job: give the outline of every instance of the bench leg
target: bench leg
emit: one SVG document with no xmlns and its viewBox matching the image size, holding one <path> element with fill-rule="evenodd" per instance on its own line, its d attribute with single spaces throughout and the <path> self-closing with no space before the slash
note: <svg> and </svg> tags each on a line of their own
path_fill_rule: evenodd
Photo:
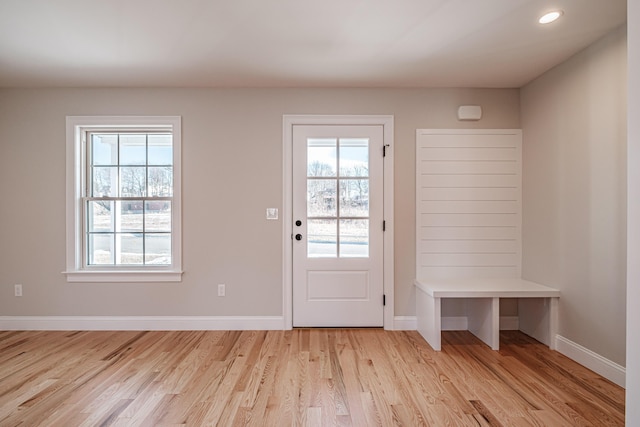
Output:
<svg viewBox="0 0 640 427">
<path fill-rule="evenodd" d="M 557 342 L 556 338 L 558 331 L 558 317 L 559 297 L 549 298 L 549 342 L 548 344 L 551 350 L 557 350 Z"/>
<path fill-rule="evenodd" d="M 441 299 L 432 297 L 420 289 L 416 289 L 416 303 L 417 329 L 420 334 L 436 352 L 441 350 Z"/>
<path fill-rule="evenodd" d="M 467 301 L 468 323 L 468 330 L 488 345 L 494 350 L 499 350 L 499 298 L 495 297 L 493 298 L 469 298 Z"/>
</svg>

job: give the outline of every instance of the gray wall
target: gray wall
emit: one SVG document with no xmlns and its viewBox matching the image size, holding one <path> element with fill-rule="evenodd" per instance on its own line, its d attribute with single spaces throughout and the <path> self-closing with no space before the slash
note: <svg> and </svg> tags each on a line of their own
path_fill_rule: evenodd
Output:
<svg viewBox="0 0 640 427">
<path fill-rule="evenodd" d="M 113 316 L 173 315 L 178 316 L 277 316 L 282 314 L 282 222 L 265 220 L 266 207 L 282 207 L 282 114 L 393 114 L 395 118 L 395 315 L 414 316 L 415 228 L 415 129 L 420 128 L 520 128 L 519 90 L 426 89 L 420 90 L 346 89 L 132 89 L 0 89 L 0 316 L 96 315 Z M 68 283 L 61 273 L 65 268 L 65 120 L 66 115 L 181 115 L 183 119 L 183 282 L 122 284 L 104 283 Z M 459 104 L 482 104 L 483 120 L 477 123 L 457 122 L 456 111 Z M 22 282 L 24 297 L 15 299 L 12 286 Z M 227 297 L 216 296 L 218 282 L 227 284 Z"/>
<path fill-rule="evenodd" d="M 559 288 L 562 292 L 559 311 L 559 334 L 621 365 L 625 365 L 626 276 L 626 28 L 621 28 L 524 87 L 521 92 L 521 111 L 523 135 L 523 277 Z"/>
</svg>

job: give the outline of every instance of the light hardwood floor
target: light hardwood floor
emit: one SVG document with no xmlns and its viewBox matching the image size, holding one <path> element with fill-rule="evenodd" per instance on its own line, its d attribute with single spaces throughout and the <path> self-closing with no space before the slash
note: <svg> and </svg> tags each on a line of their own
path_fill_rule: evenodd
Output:
<svg viewBox="0 0 640 427">
<path fill-rule="evenodd" d="M 97 332 L 46 332 L 0 331 L 0 426 L 196 426 L 231 425 L 282 426 L 423 426 L 624 426 L 624 390 L 519 332 L 502 332 L 501 351 L 493 351 L 466 331 L 444 333 L 442 352 L 434 352 L 416 332 L 373 329 L 298 329 L 291 331 Z"/>
</svg>

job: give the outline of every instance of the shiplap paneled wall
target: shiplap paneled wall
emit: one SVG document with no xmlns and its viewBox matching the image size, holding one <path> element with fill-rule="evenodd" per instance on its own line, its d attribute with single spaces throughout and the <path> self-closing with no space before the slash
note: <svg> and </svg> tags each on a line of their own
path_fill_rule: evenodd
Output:
<svg viewBox="0 0 640 427">
<path fill-rule="evenodd" d="M 416 140 L 416 236 L 417 278 L 520 277 L 521 267 L 521 169 L 522 135 L 520 130 L 462 130 L 418 129 Z"/>
</svg>

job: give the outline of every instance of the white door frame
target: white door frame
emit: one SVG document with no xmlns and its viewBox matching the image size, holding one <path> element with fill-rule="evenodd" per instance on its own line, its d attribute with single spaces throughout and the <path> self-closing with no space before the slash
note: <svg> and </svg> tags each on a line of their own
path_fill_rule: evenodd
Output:
<svg viewBox="0 0 640 427">
<path fill-rule="evenodd" d="M 383 170 L 384 190 L 383 214 L 386 226 L 383 238 L 384 250 L 384 269 L 383 286 L 386 302 L 383 311 L 384 329 L 392 330 L 394 325 L 394 174 L 393 170 L 394 162 L 393 157 L 394 119 L 393 115 L 283 115 L 283 218 L 283 316 L 284 322 L 283 329 L 288 330 L 293 328 L 293 254 L 292 245 L 293 227 L 292 220 L 293 200 L 292 141 L 292 130 L 294 125 L 378 125 L 383 126 L 383 134 L 386 153 Z"/>
</svg>

